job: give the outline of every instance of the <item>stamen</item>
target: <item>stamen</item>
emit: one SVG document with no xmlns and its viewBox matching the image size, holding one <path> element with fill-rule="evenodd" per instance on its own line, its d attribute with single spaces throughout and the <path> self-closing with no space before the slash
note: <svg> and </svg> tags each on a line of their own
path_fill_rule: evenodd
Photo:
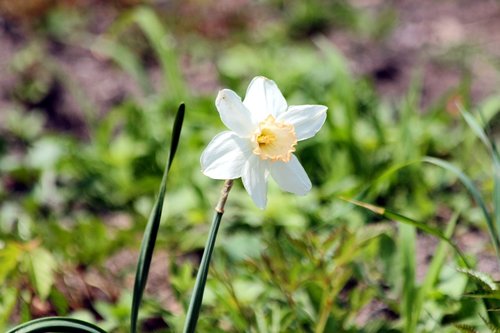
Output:
<svg viewBox="0 0 500 333">
<path fill-rule="evenodd" d="M 257 141 L 259 144 L 259 146 L 262 145 L 272 144 L 276 139 L 276 137 L 269 129 L 265 128 L 263 128 L 259 136 L 257 137 Z"/>
<path fill-rule="evenodd" d="M 280 161 L 288 162 L 291 158 L 291 154 L 295 151 L 295 147 L 297 143 L 295 132 L 293 125 L 281 122 L 277 122 L 274 117 L 270 115 L 264 121 L 260 122 L 257 129 L 252 137 L 252 141 L 254 144 L 254 148 L 253 153 L 257 155 L 263 160 Z"/>
</svg>

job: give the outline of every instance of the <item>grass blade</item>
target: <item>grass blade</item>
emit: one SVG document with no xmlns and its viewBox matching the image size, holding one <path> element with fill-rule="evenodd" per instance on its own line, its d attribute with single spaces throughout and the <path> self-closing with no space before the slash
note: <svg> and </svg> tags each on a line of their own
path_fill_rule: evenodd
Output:
<svg viewBox="0 0 500 333">
<path fill-rule="evenodd" d="M 153 51 L 157 57 L 163 73 L 165 88 L 169 96 L 177 98 L 185 98 L 188 92 L 185 81 L 180 68 L 174 40 L 165 28 L 157 14 L 152 9 L 145 6 L 138 6 L 122 15 L 116 20 L 107 33 L 108 38 L 119 39 L 119 35 L 131 26 L 135 24 L 139 27 L 148 40 Z M 123 67 L 144 87 L 148 88 L 149 84 L 142 78 L 144 70 L 141 65 L 137 60 L 132 58 L 133 54 L 120 54 L 120 48 L 127 52 L 127 50 L 115 43 L 115 45 L 104 45 L 104 51 Z M 113 47 L 113 49 L 108 48 Z"/>
<path fill-rule="evenodd" d="M 448 162 L 437 158 L 429 157 L 425 157 L 423 161 L 433 164 L 451 172 L 455 174 L 460 180 L 480 207 L 482 211 L 485 218 L 490 236 L 492 239 L 495 250 L 498 258 L 500 258 L 499 254 L 500 242 L 493 220 L 480 193 L 477 188 L 471 180 L 460 170 L 455 166 Z"/>
<path fill-rule="evenodd" d="M 185 104 L 180 104 L 174 123 L 171 140 L 170 151 L 169 157 L 165 168 L 157 199 L 155 203 L 147 224 L 143 239 L 141 245 L 134 285 L 133 296 L 131 311 L 130 332 L 135 333 L 137 328 L 137 320 L 139 308 L 149 272 L 150 265 L 160 223 L 164 199 L 166 191 L 166 187 L 167 177 L 178 147 L 185 111 Z"/>
<path fill-rule="evenodd" d="M 475 134 L 483 143 L 487 148 L 489 151 L 491 148 L 491 144 L 489 139 L 484 130 L 477 120 L 476 120 L 472 114 L 468 112 L 460 105 L 458 105 L 461 114 L 469 126 Z"/>
<path fill-rule="evenodd" d="M 416 295 L 413 311 L 412 331 L 416 331 L 417 327 L 425 300 L 438 280 L 440 272 L 445 260 L 447 251 L 447 241 L 441 240 L 434 253 L 433 258 L 429 266 L 423 282 Z M 459 214 L 455 214 L 451 218 L 446 227 L 445 236 L 446 237 L 451 239 L 456 226 Z"/>
<path fill-rule="evenodd" d="M 402 278 L 403 282 L 402 291 L 402 299 L 401 314 L 404 322 L 405 332 L 414 332 L 411 328 L 413 321 L 414 313 L 413 309 L 415 294 L 416 258 L 416 233 L 414 225 L 404 224 L 399 227 L 399 240 L 402 262 Z"/>
<path fill-rule="evenodd" d="M 104 330 L 93 324 L 84 321 L 71 318 L 55 317 L 48 317 L 46 318 L 36 319 L 20 325 L 8 331 L 7 333 L 106 333 Z"/>
<path fill-rule="evenodd" d="M 369 210 L 377 214 L 397 222 L 412 225 L 444 241 L 451 246 L 460 258 L 464 266 L 470 270 L 472 266 L 467 261 L 464 255 L 457 245 L 448 237 L 442 233 L 439 229 L 430 226 L 426 224 L 415 220 L 384 208 L 351 199 L 340 198 L 343 200 L 351 203 L 355 205 Z M 482 298 L 483 305 L 487 311 L 488 318 L 492 323 L 496 324 L 500 321 L 491 312 L 492 307 L 490 303 L 487 299 Z M 477 281 L 473 282 L 477 285 Z"/>
<path fill-rule="evenodd" d="M 479 139 L 483 142 L 487 149 L 490 153 L 493 161 L 493 178 L 494 182 L 493 201 L 494 218 L 496 231 L 495 238 L 500 239 L 500 170 L 500 157 L 496 146 L 493 140 L 490 139 L 486 132 L 477 120 L 468 112 L 459 105 L 459 109 L 462 115 L 469 126 L 474 132 Z M 497 257 L 499 252 L 497 250 Z"/>
<path fill-rule="evenodd" d="M 483 290 L 481 291 L 475 291 L 465 294 L 465 296 L 473 298 L 490 299 L 500 300 L 500 291 L 498 290 Z"/>
<path fill-rule="evenodd" d="M 134 52 L 124 45 L 111 39 L 110 37 L 104 37 L 98 39 L 96 43 L 92 47 L 92 51 L 96 53 L 101 54 L 111 59 L 124 69 L 140 86 L 144 94 L 148 95 L 154 92 L 148 79 L 148 75 L 145 69 Z"/>
<path fill-rule="evenodd" d="M 493 171 L 494 175 L 493 179 L 494 181 L 493 200 L 493 204 L 495 224 L 496 225 L 497 237 L 500 238 L 500 180 L 500 157 L 498 156 L 498 152 L 495 145 L 493 145 Z"/>
<path fill-rule="evenodd" d="M 410 218 L 395 212 L 388 210 L 384 208 L 355 200 L 341 197 L 340 199 L 346 201 L 355 205 L 371 211 L 376 214 L 383 216 L 388 219 L 413 226 L 419 229 L 444 241 L 448 244 L 453 247 L 453 248 L 462 260 L 466 267 L 470 267 L 461 251 L 451 239 L 443 234 L 440 230 L 427 224 Z"/>
<path fill-rule="evenodd" d="M 153 10 L 147 7 L 140 7 L 134 11 L 134 20 L 143 31 L 154 50 L 162 67 L 163 73 L 169 85 L 170 91 L 170 96 L 175 96 L 178 98 L 184 98 L 187 92 L 174 45 L 170 35 L 168 34 L 160 20 Z"/>
</svg>

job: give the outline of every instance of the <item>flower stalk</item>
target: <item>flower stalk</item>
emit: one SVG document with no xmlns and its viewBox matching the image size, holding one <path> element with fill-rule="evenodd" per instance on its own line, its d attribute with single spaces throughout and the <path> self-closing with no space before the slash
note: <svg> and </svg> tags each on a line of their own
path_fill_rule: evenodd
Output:
<svg viewBox="0 0 500 333">
<path fill-rule="evenodd" d="M 185 326 L 183 332 L 186 333 L 194 333 L 195 331 L 203 298 L 211 257 L 213 252 L 218 231 L 228 196 L 233 184 L 233 180 L 226 180 L 223 187 L 219 200 L 215 208 L 216 212 L 212 223 L 209 235 L 201 261 L 197 276 L 186 319 Z"/>
</svg>

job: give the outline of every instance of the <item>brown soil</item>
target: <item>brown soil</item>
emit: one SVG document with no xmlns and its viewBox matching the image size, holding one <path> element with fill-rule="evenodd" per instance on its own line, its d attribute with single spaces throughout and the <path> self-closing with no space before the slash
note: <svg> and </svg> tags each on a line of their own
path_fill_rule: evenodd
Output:
<svg viewBox="0 0 500 333">
<path fill-rule="evenodd" d="M 471 87 L 473 100 L 478 101 L 492 93 L 498 92 L 499 75 L 495 66 L 500 56 L 500 4 L 495 1 L 484 0 L 476 1 L 459 0 L 449 1 L 417 0 L 393 1 L 367 0 L 357 0 L 358 6 L 368 10 L 375 10 L 386 7 L 389 2 L 398 13 L 398 22 L 388 37 L 382 40 L 374 41 L 358 38 L 342 31 L 332 31 L 330 38 L 350 61 L 353 69 L 356 73 L 373 77 L 380 93 L 388 98 L 398 100 L 408 89 L 419 70 L 423 70 L 423 104 L 428 105 L 452 90 L 457 88 L 464 77 L 471 76 Z"/>
</svg>

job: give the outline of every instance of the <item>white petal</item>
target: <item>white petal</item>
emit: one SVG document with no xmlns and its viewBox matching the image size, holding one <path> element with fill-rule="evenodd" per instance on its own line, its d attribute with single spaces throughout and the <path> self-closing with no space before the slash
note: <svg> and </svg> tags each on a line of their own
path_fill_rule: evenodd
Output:
<svg viewBox="0 0 500 333">
<path fill-rule="evenodd" d="M 270 169 L 271 175 L 276 182 L 283 190 L 299 195 L 304 195 L 308 193 L 311 189 L 312 185 L 310 180 L 302 166 L 295 155 L 292 155 L 290 162 L 283 162 L 279 161 L 271 163 Z"/>
<path fill-rule="evenodd" d="M 298 141 L 304 140 L 314 136 L 322 127 L 326 119 L 326 115 L 327 107 L 322 105 L 302 105 L 298 106 L 290 106 L 287 111 L 280 115 L 277 120 L 285 122 L 294 125 L 296 136 Z"/>
<path fill-rule="evenodd" d="M 216 99 L 216 106 L 219 112 L 221 119 L 225 126 L 233 131 L 241 137 L 249 137 L 253 131 L 254 127 L 252 124 L 252 118 L 250 113 L 241 101 L 241 99 L 234 91 L 227 89 L 222 89 L 219 93 Z"/>
<path fill-rule="evenodd" d="M 255 123 L 257 123 L 265 119 L 267 116 L 272 115 L 276 117 L 280 114 L 286 111 L 287 107 L 286 101 L 281 92 L 274 81 L 261 76 L 253 78 L 247 90 L 243 103 L 251 113 Z"/>
<path fill-rule="evenodd" d="M 245 188 L 257 206 L 262 209 L 266 208 L 267 200 L 267 179 L 268 177 L 267 162 L 262 160 L 256 155 L 252 155 L 246 162 L 243 168 L 242 176 L 242 181 Z"/>
<path fill-rule="evenodd" d="M 233 179 L 241 177 L 244 164 L 251 152 L 251 147 L 247 139 L 242 139 L 233 132 L 229 131 L 225 131 L 215 136 L 203 152 L 200 160 L 202 168 L 202 172 L 207 176 L 214 179 Z"/>
</svg>

